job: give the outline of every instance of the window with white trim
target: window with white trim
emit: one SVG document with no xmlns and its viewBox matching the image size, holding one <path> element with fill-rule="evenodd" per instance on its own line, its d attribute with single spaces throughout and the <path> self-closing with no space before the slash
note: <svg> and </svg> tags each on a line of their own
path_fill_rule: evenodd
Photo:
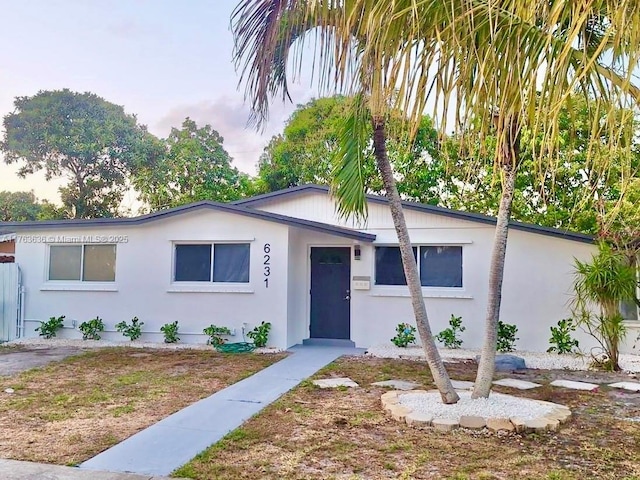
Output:
<svg viewBox="0 0 640 480">
<path fill-rule="evenodd" d="M 413 248 L 414 257 L 418 265 L 421 283 L 422 287 L 455 287 L 459 288 L 463 286 L 462 246 L 441 246 L 425 245 Z M 376 246 L 375 251 L 375 285 L 406 285 L 406 280 L 402 263 L 399 246 Z"/>
<path fill-rule="evenodd" d="M 199 243 L 195 244 L 176 244 L 175 248 L 173 280 L 177 282 L 204 282 L 227 283 L 249 283 L 250 249 L 250 243 Z"/>
<path fill-rule="evenodd" d="M 116 244 L 86 244 L 84 245 L 49 245 L 49 257 L 48 280 L 53 281 L 109 282 L 115 282 Z"/>
<path fill-rule="evenodd" d="M 636 298 L 621 302 L 620 309 L 622 316 L 625 321 L 636 322 L 640 321 L 640 306 L 637 302 L 639 301 L 640 297 L 640 265 L 637 257 L 632 257 L 631 262 L 632 266 L 636 267 L 636 273 L 638 284 L 636 291 Z"/>
</svg>

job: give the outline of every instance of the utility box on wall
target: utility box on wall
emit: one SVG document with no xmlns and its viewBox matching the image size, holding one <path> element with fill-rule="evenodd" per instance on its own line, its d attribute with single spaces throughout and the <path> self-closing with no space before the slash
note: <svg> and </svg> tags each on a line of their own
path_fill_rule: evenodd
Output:
<svg viewBox="0 0 640 480">
<path fill-rule="evenodd" d="M 355 290 L 370 290 L 370 276 L 353 276 L 352 279 L 352 289 Z"/>
</svg>

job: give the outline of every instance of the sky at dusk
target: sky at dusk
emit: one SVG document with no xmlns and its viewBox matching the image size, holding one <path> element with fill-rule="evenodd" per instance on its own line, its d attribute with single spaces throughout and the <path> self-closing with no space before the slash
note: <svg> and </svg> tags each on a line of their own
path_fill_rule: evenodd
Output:
<svg viewBox="0 0 640 480">
<path fill-rule="evenodd" d="M 224 146 L 240 170 L 253 174 L 259 156 L 272 135 L 280 132 L 296 105 L 273 102 L 269 122 L 261 133 L 246 125 L 250 110 L 244 103 L 244 86 L 238 91 L 238 78 L 232 62 L 233 40 L 230 28 L 230 15 L 238 0 L 192 0 L 185 2 L 162 0 L 0 0 L 0 113 L 2 117 L 13 110 L 13 99 L 18 96 L 31 96 L 42 90 L 68 89 L 80 92 L 90 91 L 113 103 L 123 105 L 127 113 L 132 113 L 157 136 L 166 137 L 172 126 L 179 126 L 187 115 L 201 125 L 208 123 L 224 137 Z M 0 162 L 0 190 L 34 190 L 38 197 L 57 201 L 57 189 L 64 181 L 45 182 L 43 175 L 33 175 L 21 180 L 15 173 L 18 167 Z M 292 87 L 294 103 L 301 104 L 316 96 L 308 78 Z"/>
</svg>

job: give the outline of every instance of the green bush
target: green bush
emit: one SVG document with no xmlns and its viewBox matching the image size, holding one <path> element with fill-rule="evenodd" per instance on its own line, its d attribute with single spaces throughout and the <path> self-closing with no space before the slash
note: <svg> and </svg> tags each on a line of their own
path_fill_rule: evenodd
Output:
<svg viewBox="0 0 640 480">
<path fill-rule="evenodd" d="M 178 336 L 178 329 L 179 331 L 178 321 L 173 321 L 175 322 L 165 324 L 159 329 L 163 332 L 164 336 L 164 343 L 177 343 L 180 339 Z"/>
<path fill-rule="evenodd" d="M 416 337 L 415 338 L 416 328 L 411 325 L 407 323 L 401 323 L 397 325 L 396 330 L 397 335 L 390 340 L 397 346 L 405 348 L 411 343 L 415 343 Z"/>
<path fill-rule="evenodd" d="M 557 326 L 558 327 L 550 326 L 551 334 L 549 341 L 551 345 L 547 350 L 547 352 L 556 352 L 559 354 L 571 353 L 579 348 L 579 342 L 571 336 L 571 332 L 576 331 L 576 325 L 572 318 L 559 320 Z"/>
<path fill-rule="evenodd" d="M 226 340 L 221 337 L 223 335 L 231 335 L 231 332 L 229 328 L 223 326 L 219 327 L 213 324 L 203 329 L 203 333 L 209 337 L 206 343 L 215 346 L 213 347 L 223 344 Z"/>
<path fill-rule="evenodd" d="M 141 337 L 142 331 L 142 326 L 145 323 L 139 321 L 138 317 L 133 317 L 131 325 L 130 325 L 125 321 L 120 322 L 115 325 L 116 330 L 121 333 L 132 341 L 136 340 Z"/>
<path fill-rule="evenodd" d="M 94 340 L 100 340 L 100 333 L 104 331 L 104 324 L 102 319 L 98 316 L 95 318 L 84 322 L 80 324 L 79 329 L 83 335 L 83 340 L 91 339 Z"/>
<path fill-rule="evenodd" d="M 619 363 L 620 345 L 627 335 L 625 323 L 620 310 L 620 303 L 628 301 L 634 301 L 637 288 L 637 267 L 630 262 L 627 254 L 609 245 L 601 243 L 597 254 L 592 256 L 591 262 L 582 262 L 575 260 L 574 298 L 572 304 L 574 314 L 577 324 L 600 344 L 603 354 L 599 356 L 592 354 L 596 366 L 609 370 L 617 371 L 621 370 Z M 599 306 L 599 312 L 593 312 L 593 305 Z"/>
<path fill-rule="evenodd" d="M 271 328 L 271 323 L 262 321 L 260 325 L 256 326 L 254 329 L 247 333 L 247 336 L 252 339 L 255 346 L 258 347 L 264 347 L 267 345 L 269 333 Z"/>
<path fill-rule="evenodd" d="M 518 330 L 517 325 L 503 323 L 499 319 L 498 327 L 497 350 L 502 353 L 511 352 L 515 350 L 515 343 L 519 338 L 515 336 Z"/>
<path fill-rule="evenodd" d="M 35 328 L 35 331 L 40 331 L 39 335 L 47 339 L 55 337 L 58 330 L 62 328 L 64 322 L 65 316 L 63 315 L 58 317 L 52 317 L 47 321 L 42 321 L 40 327 Z"/>
<path fill-rule="evenodd" d="M 454 349 L 460 348 L 463 342 L 458 336 L 459 333 L 464 332 L 466 328 L 462 324 L 462 317 L 455 317 L 452 313 L 449 323 L 450 327 L 444 330 L 437 334 L 435 338 L 440 342 L 443 343 L 445 348 Z"/>
</svg>

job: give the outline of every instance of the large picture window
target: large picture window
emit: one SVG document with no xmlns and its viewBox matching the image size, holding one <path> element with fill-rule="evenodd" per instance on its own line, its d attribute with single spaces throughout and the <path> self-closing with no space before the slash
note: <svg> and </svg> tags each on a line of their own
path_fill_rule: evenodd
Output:
<svg viewBox="0 0 640 480">
<path fill-rule="evenodd" d="M 248 243 L 215 243 L 213 244 L 176 244 L 175 249 L 175 259 L 174 282 L 209 282 L 232 283 L 249 283 L 250 247 Z"/>
<path fill-rule="evenodd" d="M 54 281 L 111 282 L 115 282 L 116 245 L 50 245 L 49 250 L 49 260 L 48 279 Z"/>
<path fill-rule="evenodd" d="M 421 285 L 425 287 L 463 287 L 462 278 L 463 274 L 462 267 L 462 246 L 421 246 L 412 248 L 419 270 Z M 381 246 L 375 248 L 375 285 L 406 285 L 406 279 L 404 273 L 399 247 L 391 246 Z"/>
</svg>

